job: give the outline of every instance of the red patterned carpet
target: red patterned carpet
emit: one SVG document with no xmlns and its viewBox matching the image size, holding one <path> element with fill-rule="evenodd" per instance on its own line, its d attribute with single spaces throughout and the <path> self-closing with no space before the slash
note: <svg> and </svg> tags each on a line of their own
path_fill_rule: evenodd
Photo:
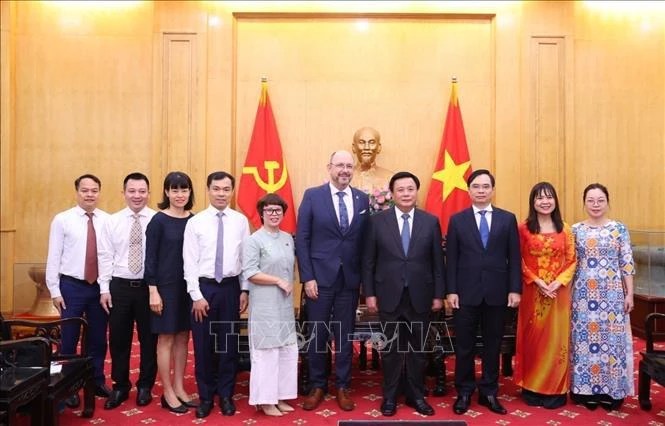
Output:
<svg viewBox="0 0 665 426">
<path fill-rule="evenodd" d="M 358 406 L 351 412 L 341 412 L 334 399 L 329 396 L 317 411 L 309 412 L 299 409 L 282 417 L 272 418 L 258 412 L 248 405 L 248 372 L 239 374 L 235 398 L 238 411 L 234 417 L 223 417 L 217 406 L 207 419 L 196 419 L 192 410 L 185 415 L 177 415 L 162 409 L 159 403 L 161 384 L 157 383 L 153 390 L 154 400 L 149 406 L 140 408 L 134 404 L 135 390 L 130 395 L 130 399 L 114 410 L 108 411 L 103 409 L 104 400 L 98 397 L 94 416 L 90 420 L 79 417 L 80 411 L 67 409 L 60 417 L 62 426 L 101 425 L 146 425 L 150 424 L 169 425 L 202 424 L 247 425 L 336 425 L 339 420 L 388 420 L 380 415 L 379 409 L 381 398 L 381 373 L 370 370 L 362 371 L 355 367 L 353 375 L 353 396 Z M 448 394 L 442 397 L 431 397 L 427 399 L 436 411 L 435 417 L 423 417 L 410 408 L 400 404 L 396 416 L 389 420 L 462 420 L 471 425 L 564 425 L 571 424 L 608 426 L 613 425 L 636 425 L 665 426 L 665 389 L 652 383 L 652 410 L 648 412 L 640 410 L 636 397 L 627 398 L 621 410 L 607 413 L 602 407 L 592 412 L 582 406 L 570 404 L 556 410 L 549 410 L 539 407 L 530 407 L 523 403 L 511 377 L 501 379 L 499 397 L 508 411 L 507 415 L 499 416 L 478 405 L 475 397 L 470 410 L 464 416 L 457 416 L 452 411 L 455 394 L 452 384 L 453 379 L 454 357 L 449 357 L 447 361 L 448 383 Z M 187 374 L 187 390 L 195 396 L 196 388 L 193 372 L 193 356 L 190 352 Z M 644 349 L 644 340 L 635 339 L 635 366 L 637 371 L 639 352 Z M 138 354 L 131 359 L 133 364 L 138 366 Z M 110 360 L 107 358 L 107 378 L 110 372 Z M 138 373 L 138 369 L 132 369 L 132 380 Z M 298 398 L 297 404 L 302 404 L 302 398 Z M 20 424 L 29 424 L 25 418 Z M 659 344 L 660 349 L 665 348 L 665 344 Z M 634 380 L 637 386 L 637 372 Z"/>
</svg>

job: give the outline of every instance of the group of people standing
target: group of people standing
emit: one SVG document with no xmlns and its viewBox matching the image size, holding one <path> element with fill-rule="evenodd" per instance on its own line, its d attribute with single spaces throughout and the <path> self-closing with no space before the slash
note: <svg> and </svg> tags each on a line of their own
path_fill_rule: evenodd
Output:
<svg viewBox="0 0 665 426">
<path fill-rule="evenodd" d="M 96 208 L 102 182 L 90 173 L 75 180 L 77 206 L 57 215 L 51 225 L 46 279 L 54 304 L 63 318 L 85 316 L 88 322 L 87 345 L 95 370 L 96 394 L 107 398 L 103 408 L 114 409 L 130 397 L 129 359 L 135 322 L 140 345 L 140 371 L 136 385 L 136 405 L 149 405 L 157 373 L 162 383 L 161 407 L 179 414 L 194 408 L 198 419 L 210 415 L 216 395 L 223 415 L 233 415 L 240 313 L 249 310 L 248 328 L 251 366 L 249 404 L 271 416 L 281 416 L 295 409 L 287 402 L 297 397 L 298 342 L 293 309 L 295 258 L 305 295 L 310 390 L 301 407 L 314 411 L 328 393 L 327 358 L 331 335 L 334 342 L 336 402 L 343 411 L 355 409 L 351 392 L 352 336 L 361 288 L 369 311 L 378 314 L 388 341 L 380 348 L 384 368 L 382 415 L 395 415 L 402 382 L 407 404 L 425 416 L 435 412 L 425 399 L 425 336 L 431 312 L 442 310 L 445 299 L 454 311 L 456 342 L 455 385 L 458 395 L 452 410 L 459 415 L 468 411 L 475 388 L 479 388 L 479 403 L 499 414 L 507 413 L 498 398 L 498 363 L 505 308 L 519 306 L 516 377 L 527 403 L 553 408 L 564 404 L 569 389 L 574 401 L 592 408 L 602 404 L 617 409 L 624 397 L 633 393 L 631 336 L 628 315 L 633 306 L 631 276 L 634 270 L 627 228 L 608 218 L 609 194 L 604 186 L 593 183 L 583 193 L 588 219 L 571 228 L 562 221 L 554 186 L 542 182 L 531 190 L 529 217 L 519 226 L 514 215 L 491 204 L 495 181 L 489 170 L 474 170 L 467 182 L 472 206 L 451 217 L 447 236 L 445 260 L 438 218 L 416 207 L 420 180 L 411 172 L 399 172 L 390 177 L 389 186 L 395 207 L 370 215 L 368 194 L 351 186 L 355 160 L 348 151 L 336 151 L 327 163 L 329 182 L 306 190 L 299 208 L 296 239 L 279 228 L 289 205 L 277 194 L 266 194 L 256 205 L 263 226 L 251 234 L 247 217 L 230 207 L 236 179 L 227 172 L 212 172 L 207 179 L 208 208 L 193 215 L 194 189 L 187 174 L 173 171 L 165 177 L 159 213 L 147 207 L 150 191 L 147 176 L 133 172 L 122 182 L 126 207 L 112 216 Z M 190 330 L 194 348 L 195 374 L 199 399 L 196 403 L 184 389 L 184 374 Z M 478 326 L 483 334 L 482 377 L 475 382 L 475 342 Z M 106 388 L 103 368 L 108 323 L 113 389 Z M 79 337 L 77 328 L 64 327 L 62 353 L 73 352 Z M 79 405 L 77 395 L 67 400 L 69 406 Z"/>
</svg>

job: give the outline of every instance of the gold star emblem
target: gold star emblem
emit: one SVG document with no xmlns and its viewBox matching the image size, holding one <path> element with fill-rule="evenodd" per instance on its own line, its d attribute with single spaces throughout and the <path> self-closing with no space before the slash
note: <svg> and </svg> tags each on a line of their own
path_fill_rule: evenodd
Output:
<svg viewBox="0 0 665 426">
<path fill-rule="evenodd" d="M 442 182 L 443 185 L 442 198 L 444 202 L 456 187 L 464 191 L 469 191 L 464 176 L 470 165 L 470 160 L 460 164 L 456 164 L 447 150 L 444 153 L 444 168 L 433 173 L 432 178 Z"/>
</svg>

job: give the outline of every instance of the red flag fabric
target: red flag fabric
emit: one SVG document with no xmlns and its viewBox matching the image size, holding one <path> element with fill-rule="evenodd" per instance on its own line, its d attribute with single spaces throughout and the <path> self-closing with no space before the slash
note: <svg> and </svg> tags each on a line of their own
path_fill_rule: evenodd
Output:
<svg viewBox="0 0 665 426">
<path fill-rule="evenodd" d="M 472 172 L 471 165 L 457 93 L 457 81 L 453 79 L 451 95 L 444 130 L 435 168 L 426 199 L 426 210 L 439 218 L 443 236 L 446 234 L 449 220 L 452 215 L 471 205 L 466 180 Z"/>
<path fill-rule="evenodd" d="M 288 204 L 288 208 L 280 227 L 283 231 L 294 234 L 296 230 L 296 218 L 292 192 L 285 159 L 282 152 L 281 145 L 268 93 L 267 82 L 262 81 L 261 95 L 256 115 L 254 127 L 238 188 L 238 206 L 248 218 L 251 224 L 257 229 L 261 227 L 260 217 L 256 209 L 256 205 L 259 199 L 268 193 L 275 193 L 281 196 Z"/>
</svg>

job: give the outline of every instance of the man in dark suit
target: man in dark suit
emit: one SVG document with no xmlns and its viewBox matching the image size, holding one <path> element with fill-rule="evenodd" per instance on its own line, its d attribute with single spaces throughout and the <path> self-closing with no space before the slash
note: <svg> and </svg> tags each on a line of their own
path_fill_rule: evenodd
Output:
<svg viewBox="0 0 665 426">
<path fill-rule="evenodd" d="M 435 410 L 424 400 L 424 381 L 426 361 L 425 350 L 425 339 L 428 329 L 430 311 L 439 311 L 442 307 L 445 290 L 440 225 L 436 217 L 415 207 L 420 183 L 416 176 L 408 172 L 399 172 L 392 176 L 388 185 L 396 206 L 371 217 L 363 253 L 363 287 L 369 312 L 378 312 L 386 338 L 386 346 L 382 348 L 383 370 L 383 401 L 380 410 L 385 417 L 395 415 L 397 390 L 406 357 L 406 404 L 414 408 L 421 414 L 431 416 Z"/>
<path fill-rule="evenodd" d="M 360 266 L 362 238 L 369 213 L 369 202 L 367 194 L 350 186 L 354 168 L 353 157 L 347 150 L 333 153 L 327 166 L 331 181 L 321 186 L 307 189 L 299 209 L 295 243 L 298 260 L 300 279 L 303 283 L 306 296 L 306 313 L 313 339 L 308 348 L 309 374 L 311 390 L 303 405 L 304 410 L 313 410 L 318 406 L 327 391 L 326 358 L 329 330 L 332 329 L 335 341 L 335 362 L 337 401 L 342 410 L 351 411 L 355 405 L 349 394 L 353 343 L 348 339 L 354 328 L 360 281 Z"/>
<path fill-rule="evenodd" d="M 454 320 L 456 339 L 455 385 L 458 395 L 453 407 L 455 414 L 463 414 L 468 410 L 471 396 L 476 387 L 474 366 L 476 330 L 480 322 L 483 336 L 482 376 L 478 384 L 480 404 L 499 414 L 506 414 L 506 410 L 497 399 L 500 349 L 504 326 L 505 307 L 517 307 L 520 301 L 521 285 L 521 261 L 517 223 L 513 213 L 491 206 L 495 180 L 488 170 L 478 169 L 469 176 L 467 183 L 472 206 L 452 216 L 448 225 L 446 258 L 447 280 L 447 299 L 454 310 Z"/>
</svg>

